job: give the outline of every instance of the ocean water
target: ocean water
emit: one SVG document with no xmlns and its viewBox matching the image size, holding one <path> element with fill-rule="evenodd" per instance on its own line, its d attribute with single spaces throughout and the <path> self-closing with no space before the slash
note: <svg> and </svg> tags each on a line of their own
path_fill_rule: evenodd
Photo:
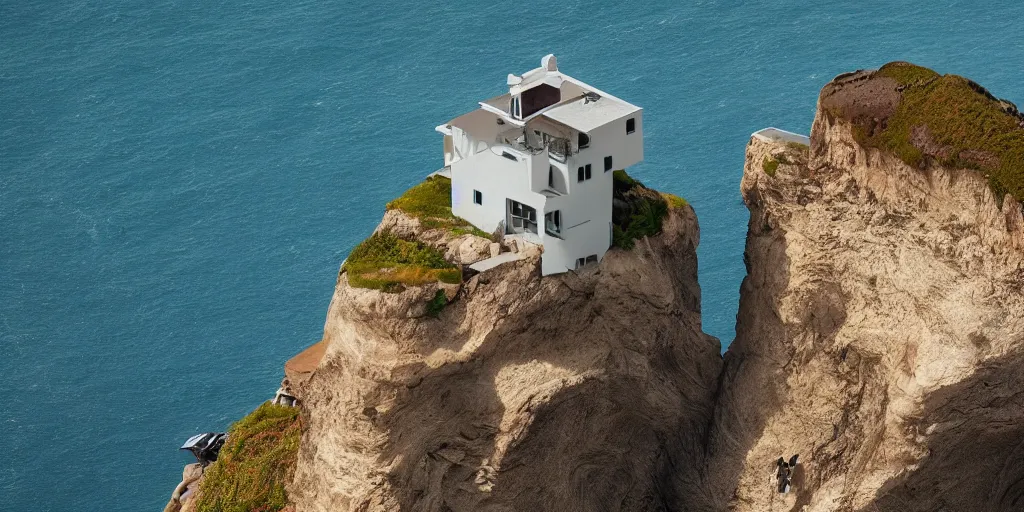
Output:
<svg viewBox="0 0 1024 512">
<path fill-rule="evenodd" d="M 760 1 L 498 3 L 494 2 L 336 2 L 53 0 L 34 2 L 0 1 L 0 392 L 0 508 L 13 511 L 160 510 L 190 457 L 175 449 L 192 433 L 225 428 L 275 392 L 285 359 L 319 339 L 339 263 L 376 225 L 387 201 L 441 165 L 441 138 L 432 128 L 502 91 L 506 74 L 534 68 L 545 53 L 555 53 L 564 71 L 645 108 L 646 160 L 630 172 L 651 186 L 683 196 L 693 204 L 701 221 L 700 269 L 705 330 L 728 344 L 734 332 L 747 214 L 737 192 L 748 134 L 769 125 L 807 133 L 819 88 L 837 73 L 903 59 L 973 78 L 1004 98 L 1024 103 L 1024 4 L 1018 0 L 914 2 Z"/>
</svg>

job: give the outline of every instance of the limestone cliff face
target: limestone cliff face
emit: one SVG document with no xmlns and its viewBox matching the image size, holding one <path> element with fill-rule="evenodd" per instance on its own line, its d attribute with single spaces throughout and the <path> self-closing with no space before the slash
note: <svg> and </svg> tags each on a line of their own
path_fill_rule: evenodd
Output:
<svg viewBox="0 0 1024 512">
<path fill-rule="evenodd" d="M 350 287 L 340 275 L 325 326 L 326 356 L 303 390 L 305 430 L 290 495 L 299 512 L 360 510 L 493 511 L 677 510 L 699 479 L 695 455 L 702 453 L 721 361 L 718 341 L 701 331 L 696 253 L 699 235 L 695 213 L 687 206 L 670 210 L 661 235 L 640 240 L 631 251 L 612 249 L 600 264 L 575 272 L 541 278 L 537 254 L 474 276 L 450 294 L 454 299 L 435 319 L 426 315 L 426 304 L 436 293 L 435 286 L 411 287 L 397 294 Z M 381 226 L 427 241 L 439 238 L 392 211 Z M 469 240 L 457 244 L 470 253 L 476 245 Z"/>
<path fill-rule="evenodd" d="M 736 340 L 726 355 L 704 485 L 713 492 L 708 508 L 750 511 L 1024 510 L 1024 221 L 1018 200 L 996 196 L 980 173 L 931 164 L 914 169 L 892 154 L 860 145 L 850 122 L 821 108 L 859 76 L 839 78 L 823 90 L 809 148 L 756 136 L 748 144 L 741 193 L 751 212 L 745 257 L 749 273 L 742 285 Z M 777 492 L 775 460 L 800 454 L 791 494 Z M 850 100 L 868 111 L 893 98 L 866 93 Z"/>
</svg>

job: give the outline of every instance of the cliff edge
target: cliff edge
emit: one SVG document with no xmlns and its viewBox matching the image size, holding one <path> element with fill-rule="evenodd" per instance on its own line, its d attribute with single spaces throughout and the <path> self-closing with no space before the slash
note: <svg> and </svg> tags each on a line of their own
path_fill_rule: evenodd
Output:
<svg viewBox="0 0 1024 512">
<path fill-rule="evenodd" d="M 710 418 L 712 397 L 721 362 L 718 341 L 702 332 L 696 254 L 699 232 L 693 209 L 677 198 L 667 197 L 659 234 L 628 242 L 632 249 L 612 249 L 602 261 L 562 275 L 541 277 L 538 251 L 523 248 L 516 259 L 475 275 L 464 274 L 460 284 L 422 282 L 416 286 L 361 287 L 367 280 L 351 278 L 352 257 L 341 272 L 325 325 L 326 355 L 302 393 L 305 426 L 295 476 L 288 493 L 299 511 L 384 510 L 672 510 L 699 479 L 690 454 L 701 452 Z M 451 257 L 462 254 L 478 260 L 490 241 L 418 218 L 398 203 L 390 210 L 376 233 L 434 246 Z M 629 179 L 630 196 L 659 197 Z M 631 198 L 623 196 L 616 204 L 620 210 Z"/>
<path fill-rule="evenodd" d="M 1017 155 L 1024 150 L 1024 122 L 1011 103 L 995 99 L 973 81 L 895 62 L 878 70 L 841 75 L 822 89 L 809 146 L 767 133 L 755 135 L 748 144 L 741 190 L 751 214 L 745 254 L 748 274 L 742 285 L 736 339 L 728 351 L 715 415 L 706 485 L 717 493 L 713 509 L 818 511 L 1017 510 L 1024 508 L 1024 329 L 1024 221 L 1020 210 L 1024 181 Z M 800 455 L 792 479 L 792 493 L 779 493 L 778 460 Z"/>
</svg>

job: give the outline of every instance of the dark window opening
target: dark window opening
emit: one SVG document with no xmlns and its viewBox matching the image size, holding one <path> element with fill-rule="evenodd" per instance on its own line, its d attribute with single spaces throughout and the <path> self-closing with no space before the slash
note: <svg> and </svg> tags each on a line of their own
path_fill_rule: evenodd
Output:
<svg viewBox="0 0 1024 512">
<path fill-rule="evenodd" d="M 586 164 L 585 167 L 585 179 L 589 181 L 592 177 L 592 168 L 591 164 Z"/>
<path fill-rule="evenodd" d="M 521 233 L 528 232 L 536 234 L 538 230 L 536 214 L 536 209 L 513 200 L 509 200 L 507 205 L 510 219 L 509 228 L 511 233 Z"/>
<path fill-rule="evenodd" d="M 548 187 L 552 189 L 556 188 L 555 187 L 554 182 L 554 171 L 555 173 L 554 167 L 549 165 Z"/>
<path fill-rule="evenodd" d="M 590 264 L 597 263 L 598 261 L 597 255 L 590 255 L 584 258 L 576 258 L 576 270 Z"/>
<path fill-rule="evenodd" d="M 577 176 L 578 178 L 578 182 L 580 182 L 584 181 L 585 177 L 585 168 L 581 166 L 581 167 L 578 168 Z"/>
<path fill-rule="evenodd" d="M 613 161 L 612 156 L 606 156 L 604 159 L 604 168 L 605 172 L 611 170 L 613 165 Z"/>
<path fill-rule="evenodd" d="M 635 132 L 635 118 L 631 118 L 626 120 L 626 132 L 627 134 L 631 134 Z"/>
<path fill-rule="evenodd" d="M 517 157 L 505 151 L 503 151 L 501 156 L 502 156 L 513 161 L 518 162 L 518 161 Z"/>
<path fill-rule="evenodd" d="M 578 149 L 583 149 L 589 147 L 590 141 L 590 136 L 582 132 L 578 134 Z"/>
<path fill-rule="evenodd" d="M 480 191 L 474 190 L 473 193 L 473 201 L 475 204 L 482 205 L 482 194 Z"/>
<path fill-rule="evenodd" d="M 561 224 L 560 211 L 556 210 L 545 214 L 545 232 L 550 235 L 560 237 L 561 233 Z"/>
<path fill-rule="evenodd" d="M 545 108 L 555 104 L 561 100 L 561 93 L 559 89 L 547 84 L 540 84 L 529 89 L 521 93 L 522 103 L 522 108 L 521 117 L 527 117 Z"/>
</svg>

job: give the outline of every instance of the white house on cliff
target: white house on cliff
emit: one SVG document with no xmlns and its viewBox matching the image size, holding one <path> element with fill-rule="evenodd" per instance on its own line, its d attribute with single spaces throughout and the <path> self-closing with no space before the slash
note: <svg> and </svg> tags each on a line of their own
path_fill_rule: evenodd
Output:
<svg viewBox="0 0 1024 512">
<path fill-rule="evenodd" d="M 452 178 L 452 211 L 487 233 L 501 229 L 503 233 L 542 246 L 542 275 L 556 274 L 601 260 L 612 242 L 612 169 L 623 169 L 643 159 L 642 109 L 559 72 L 554 55 L 546 55 L 538 67 L 519 76 L 508 74 L 509 92 L 479 103 L 481 107 L 435 128 L 444 135 L 444 160 Z"/>
</svg>

